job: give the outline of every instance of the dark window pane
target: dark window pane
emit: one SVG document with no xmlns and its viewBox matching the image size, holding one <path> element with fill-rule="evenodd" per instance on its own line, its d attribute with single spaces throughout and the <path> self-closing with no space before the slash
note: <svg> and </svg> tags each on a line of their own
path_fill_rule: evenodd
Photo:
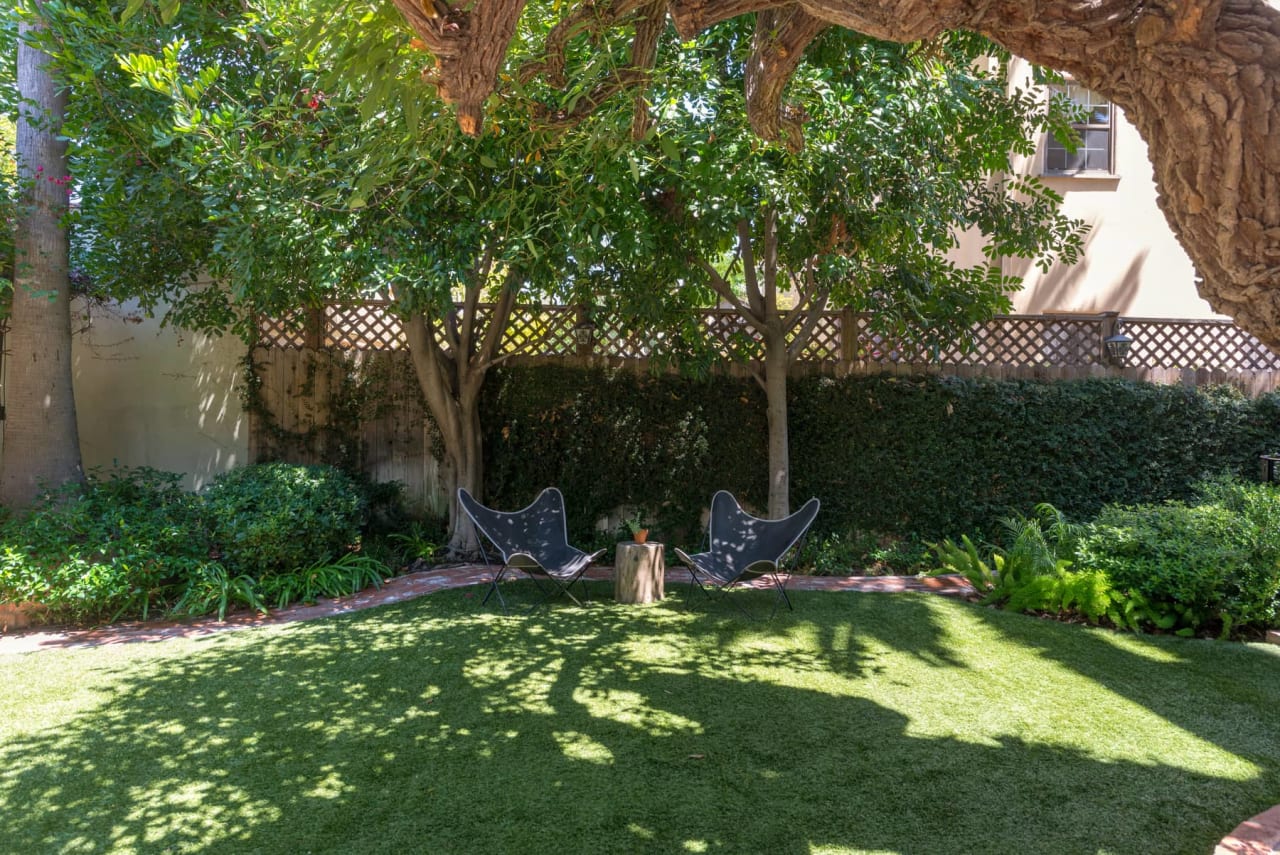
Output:
<svg viewBox="0 0 1280 855">
<path fill-rule="evenodd" d="M 1109 142 L 1110 132 L 1106 130 L 1087 129 L 1083 131 L 1083 147 L 1090 149 L 1105 149 L 1109 147 Z"/>
<path fill-rule="evenodd" d="M 1106 172 L 1110 170 L 1109 157 L 1109 152 L 1104 149 L 1102 150 L 1091 149 L 1084 152 L 1086 157 L 1085 162 L 1084 169 L 1089 170 L 1093 170 Z"/>
</svg>

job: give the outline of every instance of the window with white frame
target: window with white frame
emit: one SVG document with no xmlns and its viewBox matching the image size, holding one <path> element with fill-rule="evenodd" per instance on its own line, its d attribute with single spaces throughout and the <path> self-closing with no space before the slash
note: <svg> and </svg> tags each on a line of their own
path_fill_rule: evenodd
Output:
<svg viewBox="0 0 1280 855">
<path fill-rule="evenodd" d="M 1065 97 L 1083 112 L 1082 120 L 1072 125 L 1079 137 L 1074 152 L 1052 134 L 1047 136 L 1044 173 L 1052 175 L 1073 175 L 1083 173 L 1111 174 L 1113 155 L 1113 104 L 1102 96 L 1071 81 L 1064 84 L 1051 86 L 1050 97 Z"/>
</svg>

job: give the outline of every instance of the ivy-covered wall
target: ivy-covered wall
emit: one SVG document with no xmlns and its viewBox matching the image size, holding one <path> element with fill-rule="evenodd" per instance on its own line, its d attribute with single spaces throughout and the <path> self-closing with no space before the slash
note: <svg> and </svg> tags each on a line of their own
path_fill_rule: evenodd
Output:
<svg viewBox="0 0 1280 855">
<path fill-rule="evenodd" d="M 1148 501 L 1187 496 L 1197 480 L 1223 472 L 1256 478 L 1258 454 L 1280 450 L 1280 394 L 1250 399 L 1226 387 L 1199 389 L 1106 379 L 1039 382 L 929 376 L 811 377 L 791 381 L 790 424 L 793 505 L 815 494 L 824 504 L 814 528 L 821 532 L 856 530 L 935 538 L 994 528 L 1000 517 L 1047 500 L 1079 519 L 1107 503 Z M 716 489 L 728 489 L 759 509 L 766 497 L 766 428 L 763 396 L 754 381 L 719 377 L 704 380 L 546 366 L 499 369 L 487 382 L 484 404 L 487 501 L 496 507 L 519 508 L 546 485 L 558 485 L 565 494 L 574 537 L 587 541 L 592 523 L 622 504 L 651 508 L 662 536 L 696 544 L 700 512 Z"/>
</svg>

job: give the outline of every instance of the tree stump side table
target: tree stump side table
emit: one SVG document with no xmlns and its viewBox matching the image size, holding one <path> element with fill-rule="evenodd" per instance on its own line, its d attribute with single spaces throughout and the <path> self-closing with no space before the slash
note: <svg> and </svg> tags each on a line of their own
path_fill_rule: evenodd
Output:
<svg viewBox="0 0 1280 855">
<path fill-rule="evenodd" d="M 631 542 L 622 542 L 617 545 L 615 560 L 615 600 L 620 603 L 650 603 L 662 600 L 664 596 L 664 550 L 662 544 L 649 542 L 642 544 Z"/>
</svg>

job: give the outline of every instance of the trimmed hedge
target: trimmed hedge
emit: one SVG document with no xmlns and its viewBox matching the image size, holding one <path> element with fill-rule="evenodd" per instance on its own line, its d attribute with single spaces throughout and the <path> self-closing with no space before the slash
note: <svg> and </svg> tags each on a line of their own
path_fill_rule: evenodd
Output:
<svg viewBox="0 0 1280 855">
<path fill-rule="evenodd" d="M 1251 399 L 1229 387 L 1187 388 L 1114 380 L 1040 381 L 878 376 L 841 378 L 808 377 L 790 382 L 790 429 L 793 501 L 816 495 L 824 502 L 815 533 L 866 531 L 934 539 L 966 532 L 995 532 L 1000 518 L 1048 501 L 1076 520 L 1093 516 L 1105 505 L 1191 498 L 1196 483 L 1221 474 L 1254 478 L 1259 454 L 1280 449 L 1280 394 Z M 700 533 L 700 512 L 716 489 L 729 489 L 757 508 L 765 505 L 767 437 L 763 394 L 752 380 L 720 377 L 700 380 L 550 366 L 504 368 L 493 374 L 485 389 L 486 499 L 495 507 L 521 507 L 549 483 L 559 486 L 566 496 L 572 536 L 585 543 L 595 538 L 591 523 L 623 504 L 653 509 L 661 536 L 695 543 Z"/>
<path fill-rule="evenodd" d="M 620 505 L 642 506 L 663 536 L 694 544 L 700 536 L 700 513 L 716 489 L 729 489 L 750 504 L 763 505 L 768 492 L 763 460 L 767 430 L 762 398 L 754 383 L 720 380 L 700 381 L 671 375 L 649 376 L 627 371 L 582 370 L 550 365 L 497 370 L 486 383 L 483 407 L 486 503 L 509 510 L 527 505 L 542 488 L 555 484 L 564 493 L 572 541 L 586 544 L 601 540 L 593 525 Z"/>
</svg>

